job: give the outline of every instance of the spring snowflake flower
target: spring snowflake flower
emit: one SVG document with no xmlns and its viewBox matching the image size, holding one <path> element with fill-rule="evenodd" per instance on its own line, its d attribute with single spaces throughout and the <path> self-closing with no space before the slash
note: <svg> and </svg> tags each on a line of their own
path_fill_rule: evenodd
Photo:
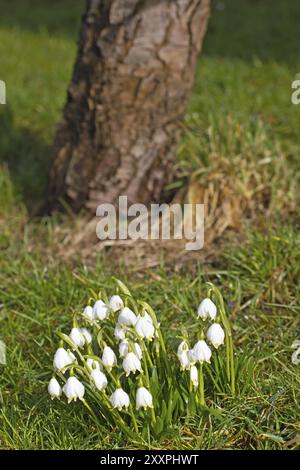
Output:
<svg viewBox="0 0 300 470">
<path fill-rule="evenodd" d="M 128 394 L 121 388 L 117 388 L 112 394 L 110 398 L 111 405 L 119 410 L 121 410 L 123 407 L 128 408 L 130 403 L 130 399 Z"/>
<path fill-rule="evenodd" d="M 80 331 L 85 340 L 86 344 L 90 344 L 92 341 L 92 336 L 90 332 L 84 327 L 85 328 L 81 328 Z"/>
<path fill-rule="evenodd" d="M 93 308 L 90 306 L 86 306 L 83 312 L 83 316 L 87 318 L 87 319 L 92 321 L 93 320 L 94 320 Z"/>
<path fill-rule="evenodd" d="M 123 358 L 128 354 L 129 350 L 128 338 L 127 340 L 126 338 L 120 342 L 119 347 L 119 354 L 121 358 Z M 142 358 L 142 352 L 141 348 L 139 344 L 135 342 L 132 346 L 137 357 L 141 360 Z"/>
<path fill-rule="evenodd" d="M 190 377 L 192 384 L 196 387 L 198 387 L 199 382 L 198 379 L 198 371 L 196 366 L 194 365 L 192 365 L 190 369 Z"/>
<path fill-rule="evenodd" d="M 188 345 L 186 341 L 182 341 L 179 346 L 177 352 L 177 356 L 179 360 L 181 365 L 181 369 L 185 370 L 190 368 L 192 362 L 194 362 L 191 352 L 188 347 Z"/>
<path fill-rule="evenodd" d="M 50 395 L 52 400 L 55 398 L 60 398 L 60 397 L 62 393 L 62 389 L 56 378 L 53 377 L 50 381 L 48 385 L 48 392 Z"/>
<path fill-rule="evenodd" d="M 67 366 L 71 364 L 76 360 L 75 356 L 71 353 L 66 351 L 64 348 L 60 347 L 61 348 L 58 348 L 54 356 L 53 364 L 54 368 L 61 371 Z"/>
<path fill-rule="evenodd" d="M 300 340 L 295 340 L 292 344 L 292 348 L 296 350 L 293 352 L 291 360 L 293 365 L 299 365 L 300 363 L 299 354 L 300 356 Z"/>
<path fill-rule="evenodd" d="M 105 346 L 104 350 L 103 351 L 102 359 L 103 363 L 109 372 L 117 363 L 117 359 L 116 356 L 114 352 L 109 346 Z"/>
<path fill-rule="evenodd" d="M 136 333 L 142 338 L 147 338 L 145 339 L 152 340 L 153 338 L 155 333 L 155 329 L 151 319 L 151 323 L 148 318 L 149 317 L 138 315 L 137 320 L 135 326 Z"/>
<path fill-rule="evenodd" d="M 118 317 L 118 323 L 121 325 L 131 326 L 135 326 L 137 319 L 137 318 L 133 311 L 127 307 L 124 307 L 121 311 Z"/>
<path fill-rule="evenodd" d="M 69 336 L 75 346 L 80 348 L 84 346 L 85 342 L 85 338 L 79 328 L 74 327 L 71 331 Z"/>
<path fill-rule="evenodd" d="M 216 349 L 221 345 L 224 343 L 225 335 L 223 328 L 217 323 L 213 323 L 209 328 L 207 332 L 207 338 L 212 344 Z"/>
<path fill-rule="evenodd" d="M 109 307 L 101 300 L 97 300 L 94 305 L 93 309 L 93 313 L 94 319 L 97 319 L 101 321 L 108 317 L 109 313 Z"/>
<path fill-rule="evenodd" d="M 199 340 L 194 346 L 192 350 L 192 355 L 195 361 L 200 363 L 207 362 L 209 363 L 212 354 L 211 350 L 207 344 L 204 340 Z"/>
<path fill-rule="evenodd" d="M 131 372 L 134 373 L 137 371 L 141 371 L 141 362 L 137 356 L 133 352 L 129 352 L 124 359 L 122 365 L 127 377 Z"/>
<path fill-rule="evenodd" d="M 109 303 L 109 305 L 113 312 L 115 312 L 123 308 L 124 306 L 123 302 L 120 296 L 118 295 L 114 295 L 110 298 Z"/>
<path fill-rule="evenodd" d="M 97 369 L 95 370 L 102 370 L 102 367 L 99 361 L 95 360 L 91 358 L 88 358 L 86 362 L 89 369 L 93 370 Z"/>
<path fill-rule="evenodd" d="M 143 408 L 146 410 L 148 408 L 153 408 L 153 399 L 151 393 L 144 387 L 140 387 L 137 389 L 136 398 L 136 409 Z"/>
<path fill-rule="evenodd" d="M 204 320 L 208 318 L 212 319 L 213 321 L 216 317 L 217 313 L 217 308 L 215 304 L 209 298 L 205 298 L 200 304 L 198 308 L 198 319 L 199 317 Z"/>
<path fill-rule="evenodd" d="M 92 380 L 94 383 L 97 389 L 101 391 L 102 390 L 107 386 L 107 379 L 104 373 L 97 369 L 93 369 L 90 375 Z"/>
<path fill-rule="evenodd" d="M 69 377 L 66 383 L 63 388 L 64 393 L 68 399 L 69 404 L 72 400 L 76 401 L 78 397 L 78 399 L 82 400 L 84 396 L 85 391 L 85 387 L 84 386 L 76 377 L 73 376 Z"/>
<path fill-rule="evenodd" d="M 118 340 L 122 340 L 125 339 L 125 329 L 123 325 L 117 324 L 114 331 L 114 335 Z"/>
</svg>

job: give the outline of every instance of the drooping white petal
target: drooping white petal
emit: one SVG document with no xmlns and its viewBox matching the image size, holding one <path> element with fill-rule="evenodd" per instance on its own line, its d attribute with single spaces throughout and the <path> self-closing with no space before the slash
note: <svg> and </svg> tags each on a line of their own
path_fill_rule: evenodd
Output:
<svg viewBox="0 0 300 470">
<path fill-rule="evenodd" d="M 60 385 L 57 380 L 53 377 L 49 382 L 48 387 L 48 393 L 50 394 L 51 398 L 51 399 L 58 398 L 60 397 L 62 393 L 62 389 Z"/>
<path fill-rule="evenodd" d="M 63 388 L 63 391 L 67 398 L 68 398 L 68 402 L 72 401 L 72 400 L 76 401 L 78 397 L 78 399 L 82 400 L 84 396 L 85 391 L 85 387 L 84 386 L 76 377 L 72 376 L 73 377 L 69 377 L 66 383 Z"/>
<path fill-rule="evenodd" d="M 127 355 L 129 350 L 128 339 L 125 338 L 125 339 L 120 342 L 119 347 L 119 354 L 121 358 L 123 358 Z M 141 361 L 142 358 L 142 352 L 141 348 L 139 344 L 135 342 L 132 346 L 132 348 L 135 350 L 133 351 Z"/>
<path fill-rule="evenodd" d="M 133 352 L 129 352 L 124 359 L 122 364 L 124 371 L 125 371 L 127 376 L 132 372 L 133 373 L 135 373 L 137 371 L 141 371 L 141 363 L 139 359 Z"/>
<path fill-rule="evenodd" d="M 118 340 L 122 340 L 125 339 L 125 327 L 126 326 L 117 324 L 114 331 L 114 335 Z"/>
<path fill-rule="evenodd" d="M 190 369 L 190 377 L 191 381 L 195 387 L 198 387 L 199 382 L 198 381 L 198 371 L 196 366 L 192 365 Z"/>
<path fill-rule="evenodd" d="M 67 352 L 64 348 L 60 347 L 62 348 L 58 348 L 54 356 L 53 364 L 54 368 L 61 371 L 67 366 L 71 364 L 76 360 L 75 356 L 71 353 Z"/>
<path fill-rule="evenodd" d="M 86 344 L 90 344 L 92 341 L 92 336 L 90 332 L 85 328 L 81 328 L 80 331 L 85 340 Z"/>
<path fill-rule="evenodd" d="M 107 379 L 104 373 L 97 369 L 93 369 L 90 375 L 92 380 L 94 383 L 97 389 L 101 391 L 101 390 L 105 388 L 107 384 Z"/>
<path fill-rule="evenodd" d="M 123 308 L 124 306 L 123 301 L 119 295 L 114 295 L 110 298 L 109 303 L 109 305 L 111 309 L 115 312 Z"/>
<path fill-rule="evenodd" d="M 207 344 L 204 340 L 199 340 L 195 345 L 192 350 L 192 353 L 194 360 L 200 362 L 200 363 L 207 362 L 209 363 L 212 354 L 211 350 Z"/>
<path fill-rule="evenodd" d="M 108 346 L 106 346 L 103 351 L 102 359 L 103 363 L 109 372 L 117 363 L 117 360 L 114 351 Z"/>
<path fill-rule="evenodd" d="M 90 368 L 88 369 L 94 370 L 94 369 L 98 370 L 102 370 L 102 367 L 99 361 L 96 360 L 91 358 L 88 358 L 86 362 L 88 367 Z"/>
<path fill-rule="evenodd" d="M 138 315 L 137 320 L 135 325 L 135 329 L 137 333 L 141 338 L 145 338 L 149 340 L 153 339 L 155 333 L 155 329 L 152 323 L 148 320 L 146 316 L 145 317 Z"/>
<path fill-rule="evenodd" d="M 95 319 L 102 321 L 109 316 L 109 307 L 101 300 L 99 300 L 95 302 L 93 309 L 93 314 Z"/>
<path fill-rule="evenodd" d="M 224 331 L 220 324 L 216 323 L 213 323 L 209 328 L 207 332 L 207 338 L 212 344 L 216 349 L 221 345 L 224 343 L 225 335 Z"/>
<path fill-rule="evenodd" d="M 137 318 L 134 312 L 130 309 L 128 307 L 124 307 L 119 314 L 118 318 L 118 322 L 120 325 L 133 326 L 136 324 Z"/>
<path fill-rule="evenodd" d="M 112 394 L 110 398 L 110 401 L 113 407 L 119 409 L 120 411 L 123 407 L 128 408 L 130 403 L 130 399 L 128 394 L 121 388 L 117 388 Z"/>
<path fill-rule="evenodd" d="M 136 394 L 136 409 L 143 408 L 145 409 L 149 407 L 149 408 L 153 408 L 153 399 L 151 393 L 144 387 L 139 387 Z"/>
<path fill-rule="evenodd" d="M 90 306 L 86 306 L 83 311 L 83 316 L 92 321 L 93 319 L 94 321 L 93 308 Z"/>
<path fill-rule="evenodd" d="M 72 341 L 76 347 L 83 347 L 85 343 L 85 338 L 81 332 L 79 328 L 74 327 L 71 331 L 69 336 Z"/>
</svg>

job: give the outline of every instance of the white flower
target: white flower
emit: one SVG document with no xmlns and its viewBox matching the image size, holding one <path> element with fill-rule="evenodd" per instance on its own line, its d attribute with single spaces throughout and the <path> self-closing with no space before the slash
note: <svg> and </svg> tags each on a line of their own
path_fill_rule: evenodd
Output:
<svg viewBox="0 0 300 470">
<path fill-rule="evenodd" d="M 145 338 L 151 341 L 155 333 L 155 329 L 152 323 L 153 322 L 150 322 L 146 316 L 142 317 L 143 316 L 138 315 L 137 320 L 135 325 L 135 329 L 137 333 L 141 338 Z"/>
<path fill-rule="evenodd" d="M 50 381 L 48 385 L 48 391 L 51 397 L 51 399 L 58 398 L 61 396 L 62 392 L 61 386 L 60 385 L 57 380 L 53 377 Z"/>
<path fill-rule="evenodd" d="M 101 390 L 107 386 L 107 379 L 104 373 L 97 369 L 93 369 L 90 375 L 92 379 L 95 384 L 97 389 L 101 391 Z"/>
<path fill-rule="evenodd" d="M 128 339 L 125 339 L 121 341 L 119 345 L 119 354 L 121 358 L 124 358 L 128 353 L 129 348 L 128 343 Z M 141 361 L 142 358 L 142 351 L 139 344 L 138 343 L 134 343 L 133 345 L 134 351 L 137 356 Z"/>
<path fill-rule="evenodd" d="M 209 328 L 207 332 L 207 338 L 213 345 L 216 349 L 221 345 L 224 343 L 225 334 L 223 328 L 217 323 L 213 323 Z"/>
<path fill-rule="evenodd" d="M 118 317 L 118 322 L 120 325 L 133 326 L 136 324 L 137 318 L 133 311 L 127 307 L 124 307 L 121 311 Z"/>
<path fill-rule="evenodd" d="M 182 341 L 179 345 L 178 347 L 177 354 L 178 355 L 184 351 L 188 351 L 189 349 L 188 345 L 186 341 Z"/>
<path fill-rule="evenodd" d="M 191 381 L 195 387 L 197 387 L 199 382 L 198 381 L 198 371 L 196 366 L 194 365 L 192 365 L 190 369 L 190 377 Z"/>
<path fill-rule="evenodd" d="M 112 394 L 110 398 L 110 401 L 113 407 L 119 409 L 120 411 L 123 407 L 128 408 L 130 403 L 129 395 L 121 388 L 117 388 Z"/>
<path fill-rule="evenodd" d="M 127 377 L 131 372 L 135 373 L 138 369 L 138 371 L 141 371 L 141 363 L 138 357 L 133 352 L 129 352 L 124 359 L 122 365 L 125 372 Z"/>
<path fill-rule="evenodd" d="M 103 320 L 109 315 L 109 307 L 101 300 L 97 300 L 94 305 L 93 310 L 93 312 L 94 318 L 102 321 Z"/>
<path fill-rule="evenodd" d="M 299 354 L 300 356 L 300 340 L 295 340 L 292 344 L 292 348 L 296 350 L 293 352 L 291 360 L 293 365 L 299 365 L 300 363 Z"/>
<path fill-rule="evenodd" d="M 88 358 L 86 362 L 88 367 L 90 368 L 88 369 L 95 370 L 102 370 L 102 367 L 99 361 L 95 360 L 91 358 Z"/>
<path fill-rule="evenodd" d="M 120 296 L 118 295 L 113 295 L 110 299 L 109 301 L 109 305 L 111 309 L 115 312 L 123 308 L 124 306 L 123 302 Z"/>
<path fill-rule="evenodd" d="M 146 409 L 147 407 L 152 408 L 153 408 L 153 399 L 151 393 L 144 387 L 140 387 L 137 389 L 136 398 L 136 409 L 142 408 Z"/>
<path fill-rule="evenodd" d="M 67 366 L 71 364 L 76 360 L 75 356 L 71 353 L 67 352 L 65 349 L 61 347 L 62 348 L 58 348 L 54 356 L 53 365 L 57 370 L 61 370 Z"/>
<path fill-rule="evenodd" d="M 92 342 L 92 336 L 90 332 L 85 328 L 81 328 L 80 331 L 85 340 L 86 343 L 89 344 Z"/>
<path fill-rule="evenodd" d="M 195 361 L 197 361 L 201 363 L 205 362 L 204 361 L 209 363 L 212 354 L 211 350 L 207 344 L 204 340 L 199 340 L 194 346 L 192 350 L 192 355 Z"/>
<path fill-rule="evenodd" d="M 63 391 L 67 398 L 69 403 L 73 400 L 76 401 L 78 397 L 81 401 L 83 399 L 85 391 L 85 387 L 84 386 L 77 378 L 72 376 L 71 378 L 70 376 L 63 388 Z"/>
<path fill-rule="evenodd" d="M 205 298 L 200 304 L 198 308 L 198 318 L 200 317 L 204 320 L 209 317 L 212 321 L 216 318 L 217 312 L 217 308 L 215 304 L 209 298 Z"/>
<path fill-rule="evenodd" d="M 188 350 L 184 350 L 178 354 L 177 355 L 181 365 L 181 368 L 184 370 L 189 369 L 191 365 L 191 360 L 190 351 Z"/>
<path fill-rule="evenodd" d="M 106 346 L 103 351 L 102 359 L 103 363 L 108 370 L 109 371 L 117 364 L 117 360 L 114 351 L 108 346 Z"/>
<path fill-rule="evenodd" d="M 83 317 L 84 315 L 87 319 L 91 320 L 94 320 L 93 309 L 91 306 L 86 306 L 83 312 Z"/>
<path fill-rule="evenodd" d="M 123 326 L 118 324 L 117 324 L 114 331 L 114 335 L 117 339 L 121 340 L 125 339 L 125 330 Z"/>
<path fill-rule="evenodd" d="M 69 336 L 72 341 L 76 347 L 83 347 L 85 343 L 85 338 L 81 332 L 79 328 L 74 327 L 71 331 Z"/>
</svg>

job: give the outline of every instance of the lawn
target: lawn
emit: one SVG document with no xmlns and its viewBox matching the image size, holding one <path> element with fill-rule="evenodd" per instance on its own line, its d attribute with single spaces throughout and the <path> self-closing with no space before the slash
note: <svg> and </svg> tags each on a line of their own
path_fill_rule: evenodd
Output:
<svg viewBox="0 0 300 470">
<path fill-rule="evenodd" d="M 159 267 L 137 273 L 123 268 L 113 269 L 108 258 L 101 255 L 92 264 L 78 258 L 76 265 L 62 262 L 55 254 L 53 235 L 57 220 L 46 218 L 32 220 L 28 217 L 44 197 L 53 135 L 63 105 L 76 51 L 76 39 L 84 1 L 0 0 L 0 78 L 7 84 L 7 105 L 0 107 L 0 337 L 7 345 L 7 366 L 0 366 L 0 449 L 102 449 L 147 447 L 153 449 L 273 449 L 296 448 L 300 441 L 299 367 L 291 364 L 292 342 L 300 337 L 300 237 L 299 233 L 300 125 L 299 107 L 291 104 L 291 83 L 300 68 L 297 37 L 300 7 L 295 1 L 275 1 L 233 0 L 215 1 L 211 20 L 197 74 L 195 86 L 185 118 L 185 133 L 178 151 L 178 165 L 184 175 L 192 174 L 203 185 L 212 180 L 221 192 L 223 181 L 230 186 L 232 200 L 239 200 L 241 224 L 221 239 L 213 255 L 193 270 L 186 266 L 176 273 L 162 261 Z M 80 403 L 69 405 L 48 399 L 47 384 L 50 377 L 53 352 L 57 344 L 56 331 L 69 331 L 73 312 L 82 309 L 88 300 L 90 289 L 112 288 L 111 275 L 119 276 L 141 298 L 151 304 L 158 315 L 169 346 L 175 350 L 178 344 L 176 335 L 182 324 L 189 326 L 193 322 L 187 304 L 196 310 L 206 281 L 214 281 L 223 294 L 233 327 L 235 348 L 242 372 L 238 381 L 238 395 L 234 398 L 213 392 L 209 379 L 206 383 L 207 404 L 212 411 L 178 421 L 162 438 L 143 443 L 127 439 L 119 430 L 112 430 L 103 422 L 97 427 Z"/>
</svg>

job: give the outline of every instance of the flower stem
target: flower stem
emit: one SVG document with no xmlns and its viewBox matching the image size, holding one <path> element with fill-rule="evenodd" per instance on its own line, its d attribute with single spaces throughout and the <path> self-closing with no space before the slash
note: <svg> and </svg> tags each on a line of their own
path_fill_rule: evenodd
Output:
<svg viewBox="0 0 300 470">
<path fill-rule="evenodd" d="M 200 404 L 201 406 L 205 406 L 204 388 L 204 381 L 203 368 L 203 364 L 200 364 L 199 369 L 199 386 Z"/>
</svg>

